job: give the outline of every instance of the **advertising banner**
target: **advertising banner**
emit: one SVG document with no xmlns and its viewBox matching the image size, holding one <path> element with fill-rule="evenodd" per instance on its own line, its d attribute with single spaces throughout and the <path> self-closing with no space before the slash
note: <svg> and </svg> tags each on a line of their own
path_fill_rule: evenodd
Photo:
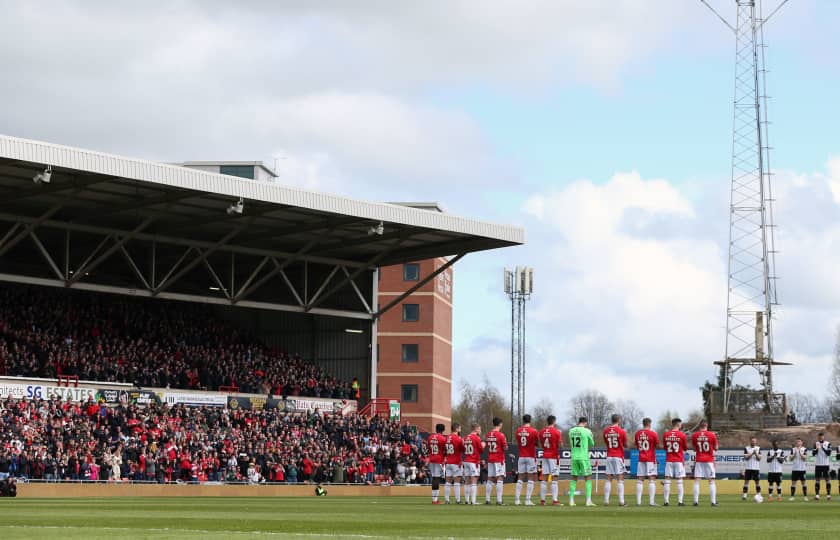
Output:
<svg viewBox="0 0 840 540">
<path fill-rule="evenodd" d="M 61 387 L 49 385 L 5 383 L 0 383 L 0 398 L 4 399 L 9 397 L 16 398 L 34 399 L 38 398 L 43 399 L 55 399 L 76 401 L 86 401 L 90 398 L 95 398 L 97 392 L 95 388 L 85 387 Z"/>
<path fill-rule="evenodd" d="M 228 396 L 223 394 L 201 394 L 182 392 L 164 392 L 164 401 L 169 405 L 183 404 L 189 406 L 202 406 L 223 407 L 227 406 Z"/>
<path fill-rule="evenodd" d="M 400 402 L 396 400 L 389 400 L 389 417 L 391 421 L 400 421 L 401 417 Z"/>
<path fill-rule="evenodd" d="M 127 392 L 129 403 L 133 405 L 142 406 L 154 405 L 161 404 L 160 396 L 156 392 L 145 390 L 128 390 Z"/>
</svg>

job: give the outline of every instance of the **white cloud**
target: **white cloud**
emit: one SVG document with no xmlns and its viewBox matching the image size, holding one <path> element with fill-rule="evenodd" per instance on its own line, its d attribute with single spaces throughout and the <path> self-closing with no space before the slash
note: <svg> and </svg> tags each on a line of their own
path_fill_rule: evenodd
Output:
<svg viewBox="0 0 840 540">
<path fill-rule="evenodd" d="M 519 258 L 535 266 L 538 289 L 529 308 L 528 332 L 529 354 L 528 397 L 532 404 L 543 396 L 551 398 L 562 413 L 571 394 L 586 388 L 598 388 L 614 399 L 634 399 L 651 416 L 672 408 L 683 414 L 701 405 L 700 386 L 717 373 L 713 362 L 722 356 L 725 331 L 726 241 L 719 228 L 705 226 L 710 216 L 726 216 L 715 208 L 722 201 L 690 201 L 682 192 L 692 192 L 666 180 L 645 180 L 637 173 L 619 173 L 602 185 L 584 179 L 531 196 L 522 207 L 530 239 Z M 835 277 L 840 265 L 840 207 L 830 196 L 829 187 L 835 176 L 818 173 L 799 175 L 785 173 L 778 175 L 774 195 L 778 200 L 776 219 L 782 226 L 778 239 L 781 294 L 785 301 L 776 314 L 776 358 L 796 365 L 776 369 L 776 388 L 783 391 L 822 394 L 829 367 L 835 333 L 840 321 L 840 300 Z M 481 337 L 475 338 L 470 356 L 457 358 L 473 368 L 472 358 L 482 358 Z M 509 372 L 499 372 L 491 380 L 504 389 L 509 383 Z M 747 369 L 738 374 L 739 382 L 755 384 L 755 377 Z M 507 321 L 498 319 L 497 336 Z M 465 369 L 456 364 L 456 377 Z"/>
</svg>

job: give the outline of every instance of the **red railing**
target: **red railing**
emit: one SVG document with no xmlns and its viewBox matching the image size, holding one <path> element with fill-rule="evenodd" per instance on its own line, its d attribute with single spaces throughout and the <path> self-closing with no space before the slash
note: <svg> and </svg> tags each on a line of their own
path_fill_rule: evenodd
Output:
<svg viewBox="0 0 840 540">
<path fill-rule="evenodd" d="M 74 387 L 78 387 L 79 383 L 79 377 L 75 375 L 71 375 L 57 374 L 57 386 L 61 387 L 62 385 L 69 387 L 71 386 L 71 382 Z"/>
<path fill-rule="evenodd" d="M 389 398 L 374 398 L 369 401 L 359 412 L 360 415 L 370 417 L 377 416 L 390 417 L 390 401 L 399 401 Z"/>
</svg>

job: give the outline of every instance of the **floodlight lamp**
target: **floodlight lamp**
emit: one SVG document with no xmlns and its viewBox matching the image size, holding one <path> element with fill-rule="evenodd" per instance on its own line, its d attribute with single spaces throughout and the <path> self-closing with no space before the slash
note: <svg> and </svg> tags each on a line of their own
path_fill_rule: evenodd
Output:
<svg viewBox="0 0 840 540">
<path fill-rule="evenodd" d="M 244 209 L 244 202 L 241 196 L 238 201 L 232 204 L 228 207 L 226 211 L 229 216 L 234 214 L 241 215 Z"/>
<path fill-rule="evenodd" d="M 44 171 L 36 174 L 33 178 L 33 182 L 36 184 L 46 183 L 50 183 L 51 179 L 52 170 L 51 165 L 47 165 Z"/>
<path fill-rule="evenodd" d="M 377 235 L 382 236 L 384 233 L 384 224 L 381 220 L 377 225 L 373 226 L 368 229 L 368 235 Z"/>
</svg>

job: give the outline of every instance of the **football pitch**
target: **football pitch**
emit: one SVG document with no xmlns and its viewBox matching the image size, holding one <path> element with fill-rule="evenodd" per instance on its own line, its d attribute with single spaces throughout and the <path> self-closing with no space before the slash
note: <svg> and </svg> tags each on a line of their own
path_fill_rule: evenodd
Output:
<svg viewBox="0 0 840 540">
<path fill-rule="evenodd" d="M 718 507 L 710 508 L 707 498 L 699 507 L 644 507 L 561 507 L 433 506 L 427 497 L 351 498 L 328 497 L 322 498 L 202 498 L 0 499 L 0 539 L 35 538 L 92 539 L 143 538 L 164 539 L 319 538 L 591 538 L 630 539 L 689 538 L 693 540 L 705 538 L 835 538 L 840 530 L 840 502 L 744 502 L 737 496 L 722 496 Z"/>
</svg>

